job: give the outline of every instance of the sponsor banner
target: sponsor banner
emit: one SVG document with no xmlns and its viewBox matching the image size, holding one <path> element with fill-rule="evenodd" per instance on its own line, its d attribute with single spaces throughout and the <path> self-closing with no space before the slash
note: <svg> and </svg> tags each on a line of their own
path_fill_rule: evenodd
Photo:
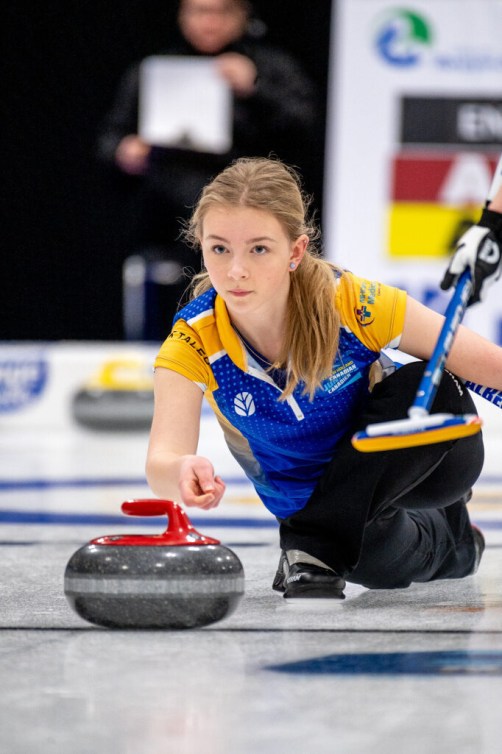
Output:
<svg viewBox="0 0 502 754">
<path fill-rule="evenodd" d="M 476 145 L 491 145 L 502 141 L 502 99 L 483 99 L 472 97 L 465 98 L 424 96 L 409 97 L 405 95 L 402 99 L 400 126 L 400 139 L 403 144 L 447 144 L 471 146 Z"/>
<path fill-rule="evenodd" d="M 478 204 L 483 202 L 494 171 L 497 165 L 498 155 L 488 156 L 482 153 L 468 154 L 462 152 L 446 153 L 441 152 L 437 153 L 413 151 L 403 151 L 394 157 L 391 167 L 392 171 L 391 197 L 393 201 L 404 202 L 420 202 L 439 203 L 452 206 L 458 206 L 462 204 Z"/>
<path fill-rule="evenodd" d="M 457 152 L 446 154 L 404 150 L 393 157 L 391 167 L 392 174 L 391 179 L 388 230 L 388 252 L 391 257 L 441 257 L 445 260 L 453 251 L 458 237 L 479 218 L 497 161 L 497 154 L 492 159 L 481 153 L 476 154 Z"/>
<path fill-rule="evenodd" d="M 15 349 L 11 347 L 0 351 L 0 416 L 13 414 L 24 410 L 37 403 L 42 397 L 47 386 L 49 371 L 49 365 L 44 351 L 37 348 L 27 347 L 22 347 Z"/>
<path fill-rule="evenodd" d="M 122 422 L 127 423 L 127 410 L 132 415 L 127 428 L 145 428 L 148 424 L 145 417 L 150 408 L 150 398 L 153 385 L 153 362 L 158 349 L 154 346 L 141 344 L 85 343 L 47 344 L 0 345 L 0 427 L 21 430 L 35 428 L 64 429 L 74 426 L 78 423 L 74 408 L 75 397 L 85 391 L 87 396 L 97 404 L 104 403 L 109 415 L 109 401 L 118 395 L 118 410 Z M 94 423 L 99 427 L 99 413 L 101 409 L 98 404 L 94 416 Z M 140 414 L 136 404 L 142 404 Z"/>
<path fill-rule="evenodd" d="M 405 288 L 412 296 L 443 312 L 450 295 L 439 291 L 439 283 L 457 238 L 478 218 L 490 186 L 492 172 L 502 149 L 502 51 L 499 31 L 502 27 L 502 2 L 498 0 L 456 0 L 453 14 L 451 0 L 420 0 L 398 4 L 384 0 L 336 0 L 333 27 L 324 223 L 326 256 L 362 276 Z M 487 301 L 468 311 L 465 323 L 502 345 L 502 296 L 491 290 Z"/>
</svg>

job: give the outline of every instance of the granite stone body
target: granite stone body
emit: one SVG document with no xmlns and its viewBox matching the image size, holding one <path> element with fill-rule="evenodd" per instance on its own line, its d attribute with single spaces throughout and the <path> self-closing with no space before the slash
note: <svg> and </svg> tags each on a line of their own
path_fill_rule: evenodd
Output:
<svg viewBox="0 0 502 754">
<path fill-rule="evenodd" d="M 74 419 L 81 425 L 94 430 L 121 431 L 148 429 L 151 425 L 153 413 L 153 392 L 149 390 L 140 390 L 82 389 L 75 394 L 72 403 L 72 411 Z"/>
<path fill-rule="evenodd" d="M 113 628 L 192 628 L 204 626 L 222 619 L 234 611 L 244 592 L 244 573 L 241 561 L 234 552 L 216 540 L 201 535 L 194 529 L 181 509 L 169 501 L 130 501 L 122 506 L 123 511 L 131 515 L 142 515 L 141 510 L 157 511 L 168 504 L 169 527 L 165 534 L 149 536 L 138 535 L 101 537 L 88 543 L 73 554 L 66 567 L 64 579 L 64 591 L 70 606 L 84 619 L 97 625 Z M 144 515 L 157 515 L 151 512 Z"/>
</svg>

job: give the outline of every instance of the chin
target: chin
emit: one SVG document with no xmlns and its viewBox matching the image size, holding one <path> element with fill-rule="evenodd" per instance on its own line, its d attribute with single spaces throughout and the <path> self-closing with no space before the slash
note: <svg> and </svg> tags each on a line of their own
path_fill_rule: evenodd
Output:
<svg viewBox="0 0 502 754">
<path fill-rule="evenodd" d="M 206 55 L 218 55 L 224 47 L 219 43 L 212 43 L 207 41 L 204 43 L 201 42 L 197 43 L 193 43 L 193 45 L 197 50 L 199 52 Z"/>
</svg>

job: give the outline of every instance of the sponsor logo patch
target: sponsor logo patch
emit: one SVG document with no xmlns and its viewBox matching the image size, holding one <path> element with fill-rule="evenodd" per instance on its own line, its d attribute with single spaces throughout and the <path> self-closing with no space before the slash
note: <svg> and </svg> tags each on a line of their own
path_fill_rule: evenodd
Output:
<svg viewBox="0 0 502 754">
<path fill-rule="evenodd" d="M 334 368 L 331 377 L 324 381 L 322 386 L 325 392 L 330 394 L 341 388 L 350 385 L 361 377 L 356 365 L 352 360 L 338 367 Z"/>
<path fill-rule="evenodd" d="M 241 392 L 235 396 L 234 401 L 234 409 L 236 413 L 240 416 L 250 416 L 254 414 L 256 410 L 254 400 L 252 394 L 245 392 Z"/>
</svg>

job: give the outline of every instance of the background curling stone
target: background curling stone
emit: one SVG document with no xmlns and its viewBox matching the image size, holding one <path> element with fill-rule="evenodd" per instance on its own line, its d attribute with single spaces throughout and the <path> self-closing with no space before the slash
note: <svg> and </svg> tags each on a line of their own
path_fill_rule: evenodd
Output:
<svg viewBox="0 0 502 754">
<path fill-rule="evenodd" d="M 172 501 L 152 499 L 125 501 L 121 509 L 126 515 L 151 516 L 168 514 L 168 529 L 161 535 L 127 535 L 105 536 L 93 540 L 75 552 L 67 564 L 64 579 L 65 595 L 72 608 L 84 619 L 97 625 L 116 628 L 192 628 L 207 625 L 222 619 L 233 612 L 244 592 L 244 573 L 242 565 L 235 553 L 217 540 L 200 534 L 192 525 L 182 508 Z"/>
<path fill-rule="evenodd" d="M 127 358 L 111 360 L 105 363 L 97 374 L 92 377 L 87 384 L 77 391 L 72 400 L 72 414 L 78 424 L 94 430 L 117 431 L 145 430 L 150 428 L 153 414 L 153 377 L 151 371 L 151 364 L 145 361 Z"/>
</svg>

